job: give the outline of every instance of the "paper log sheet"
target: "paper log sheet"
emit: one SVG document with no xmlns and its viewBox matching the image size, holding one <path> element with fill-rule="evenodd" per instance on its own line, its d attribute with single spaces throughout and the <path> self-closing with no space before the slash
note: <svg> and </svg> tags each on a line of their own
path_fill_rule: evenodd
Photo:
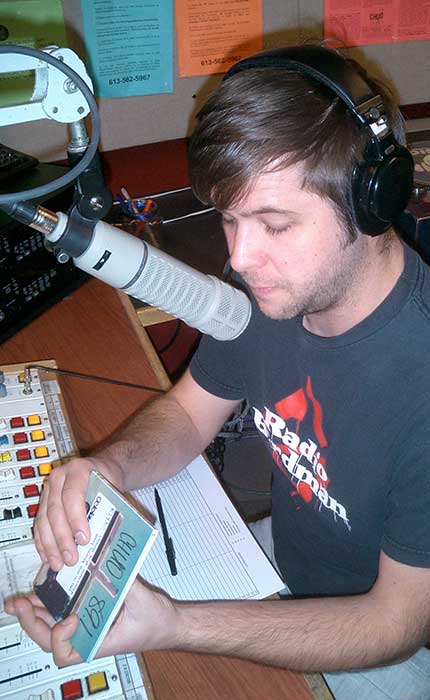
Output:
<svg viewBox="0 0 430 700">
<path fill-rule="evenodd" d="M 168 592 L 172 597 L 183 600 L 234 599 L 259 599 L 267 597 L 283 588 L 284 584 L 240 517 L 205 460 L 200 456 L 176 476 L 157 485 L 163 507 L 169 534 L 173 541 L 176 555 L 177 576 L 172 576 L 169 569 L 163 539 L 160 533 L 140 572 L 144 579 Z M 133 496 L 156 518 L 156 511 L 153 486 L 133 492 Z"/>
</svg>

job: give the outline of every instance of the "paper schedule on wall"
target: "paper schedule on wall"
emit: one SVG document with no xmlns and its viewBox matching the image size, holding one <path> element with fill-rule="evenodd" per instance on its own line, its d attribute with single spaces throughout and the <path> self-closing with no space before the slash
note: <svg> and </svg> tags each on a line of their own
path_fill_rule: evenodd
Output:
<svg viewBox="0 0 430 700">
<path fill-rule="evenodd" d="M 113 3 L 96 2 L 98 0 L 81 0 L 85 40 L 88 56 L 87 66 L 94 82 L 96 95 L 103 97 L 124 97 L 149 94 L 168 93 L 173 91 L 173 9 L 172 0 L 136 0 L 132 3 L 127 0 L 117 0 Z"/>
<path fill-rule="evenodd" d="M 262 10 L 262 0 L 243 0 L 239 3 L 235 0 L 176 0 L 175 6 L 178 50 L 179 76 L 205 75 L 224 72 L 236 62 L 263 49 L 262 34 L 263 15 Z"/>
<path fill-rule="evenodd" d="M 365 45 L 426 40 L 430 40 L 430 15 L 428 11 L 428 5 L 420 0 L 386 0 L 382 2 L 370 2 L 366 0 L 324 0 L 324 37 L 331 45 L 350 46 L 361 46 Z"/>
</svg>

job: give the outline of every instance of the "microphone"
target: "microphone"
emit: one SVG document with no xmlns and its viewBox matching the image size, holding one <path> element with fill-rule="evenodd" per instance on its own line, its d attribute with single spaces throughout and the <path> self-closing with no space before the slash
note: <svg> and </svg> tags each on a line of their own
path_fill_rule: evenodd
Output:
<svg viewBox="0 0 430 700">
<path fill-rule="evenodd" d="M 238 337 L 247 327 L 251 314 L 251 303 L 245 293 L 214 277 L 198 271 L 136 237 L 103 221 L 91 222 L 90 229 L 83 227 L 81 223 L 61 212 L 55 214 L 44 208 L 22 203 L 9 208 L 11 215 L 43 233 L 57 252 L 58 260 L 65 254 L 71 255 L 76 267 L 139 300 L 154 306 L 182 320 L 190 326 L 218 340 L 232 340 Z"/>
</svg>

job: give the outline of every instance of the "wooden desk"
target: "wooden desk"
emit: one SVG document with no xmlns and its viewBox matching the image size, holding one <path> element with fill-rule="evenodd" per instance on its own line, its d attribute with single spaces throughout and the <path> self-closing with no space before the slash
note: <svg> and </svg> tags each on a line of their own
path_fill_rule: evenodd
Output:
<svg viewBox="0 0 430 700">
<path fill-rule="evenodd" d="M 28 362 L 46 359 L 55 359 L 60 368 L 117 379 L 127 382 L 161 388 L 161 377 L 166 388 L 169 384 L 161 369 L 158 376 L 149 362 L 147 352 L 151 355 L 152 345 L 147 341 L 145 331 L 131 323 L 123 304 L 122 297 L 113 289 L 96 280 L 91 280 L 41 316 L 0 346 L 0 364 Z M 141 407 L 154 393 L 140 390 L 125 388 L 83 379 L 65 377 L 60 379 L 78 448 L 83 453 L 93 449 Z"/>
</svg>

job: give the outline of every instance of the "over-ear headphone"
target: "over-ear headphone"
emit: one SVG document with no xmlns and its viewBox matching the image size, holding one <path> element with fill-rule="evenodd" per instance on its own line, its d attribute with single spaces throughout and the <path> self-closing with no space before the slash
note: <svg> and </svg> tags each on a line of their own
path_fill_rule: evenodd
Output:
<svg viewBox="0 0 430 700">
<path fill-rule="evenodd" d="M 362 232 L 373 236 L 381 234 L 397 221 L 410 199 L 413 184 L 414 164 L 413 159 L 407 148 L 399 144 L 390 128 L 382 98 L 371 88 L 357 71 L 341 55 L 330 49 L 317 46 L 304 46 L 270 50 L 249 57 L 233 65 L 225 75 L 224 80 L 246 69 L 259 68 L 280 68 L 297 71 L 324 84 L 343 100 L 354 117 L 367 131 L 369 137 L 363 160 L 354 169 L 351 182 L 350 199 L 354 220 Z"/>
</svg>

